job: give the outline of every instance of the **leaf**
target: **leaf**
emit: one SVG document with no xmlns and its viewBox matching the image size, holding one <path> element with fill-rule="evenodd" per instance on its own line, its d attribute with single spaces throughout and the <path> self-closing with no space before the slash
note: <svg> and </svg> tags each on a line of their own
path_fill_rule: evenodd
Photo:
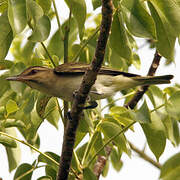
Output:
<svg viewBox="0 0 180 180">
<path fill-rule="evenodd" d="M 123 0 L 122 3 L 122 9 L 124 13 L 127 27 L 132 34 L 138 37 L 142 37 L 147 38 L 156 39 L 155 26 L 152 17 L 150 16 L 143 3 L 138 0 Z"/>
<path fill-rule="evenodd" d="M 33 25 L 33 28 L 37 23 L 39 19 L 40 18 L 44 15 L 43 10 L 40 5 L 39 5 L 35 2 L 37 1 L 29 0 L 27 2 L 27 10 L 28 16 L 31 20 L 32 18 L 34 22 L 32 23 L 35 23 L 31 25 Z"/>
<path fill-rule="evenodd" d="M 7 9 L 8 7 L 8 0 L 0 0 L 0 13 L 4 13 Z"/>
<path fill-rule="evenodd" d="M 103 121 L 100 125 L 101 130 L 106 138 L 109 139 L 118 134 L 122 129 L 121 127 L 114 123 L 106 121 Z M 127 147 L 127 143 L 125 138 L 123 134 L 120 134 L 120 135 L 113 139 L 112 142 L 116 142 L 114 143 L 122 150 L 128 154 L 129 154 L 128 148 Z"/>
<path fill-rule="evenodd" d="M 43 176 L 41 177 L 40 177 L 36 180 L 51 180 L 53 179 L 49 176 Z"/>
<path fill-rule="evenodd" d="M 147 139 L 147 140 L 149 147 L 155 156 L 158 161 L 159 159 L 159 158 L 164 151 L 166 143 L 166 138 L 164 132 L 165 132 L 165 128 L 160 118 L 156 112 L 152 112 L 154 113 L 151 113 L 151 123 L 141 124 L 142 127 L 144 132 Z"/>
<path fill-rule="evenodd" d="M 14 65 L 14 62 L 7 60 L 0 60 L 0 70 L 4 70 L 9 69 Z M 0 30 L 0 32 L 1 32 L 1 31 Z"/>
<path fill-rule="evenodd" d="M 93 150 L 94 150 L 96 149 L 95 154 L 98 150 L 99 149 L 103 146 L 103 144 L 101 134 L 99 131 L 96 131 L 92 136 L 90 139 L 89 143 L 88 141 L 88 147 L 87 145 L 86 150 L 84 154 L 84 155 L 83 159 L 84 158 L 83 166 L 84 166 L 88 165 L 86 163 L 88 162 L 88 158 L 90 155 L 90 154 L 92 155 Z M 105 152 L 103 149 L 99 154 L 100 155 L 104 155 L 105 157 Z M 98 144 L 100 145 L 97 145 Z M 96 148 L 95 147 L 96 145 Z"/>
<path fill-rule="evenodd" d="M 84 30 L 84 26 L 86 18 L 86 5 L 85 0 L 65 0 L 65 1 L 67 4 L 73 15 L 77 22 L 78 26 L 80 39 L 82 39 Z"/>
<path fill-rule="evenodd" d="M 172 35 L 178 36 L 180 33 L 180 7 L 177 2 L 176 0 L 157 0 L 159 1 L 154 0 L 150 0 L 151 4 L 153 5 L 161 20 L 163 24 L 167 27 L 170 27 L 167 29 L 171 31 L 169 33 Z"/>
<path fill-rule="evenodd" d="M 1 31 L 0 36 L 0 60 L 3 60 L 6 56 L 10 47 L 11 43 L 13 39 L 13 35 L 11 27 L 9 23 L 8 16 L 7 17 L 7 12 L 3 13 L 0 17 L 0 33 Z M 4 70 L 3 69 L 4 66 L 7 67 L 7 66 L 5 66 L 5 63 L 4 64 L 0 64 L 0 70 Z"/>
<path fill-rule="evenodd" d="M 46 16 L 51 8 L 51 0 L 36 0 L 39 5 L 40 5 L 44 12 L 45 15 L 46 13 Z"/>
<path fill-rule="evenodd" d="M 2 124 L 2 126 L 6 128 L 15 127 L 25 128 L 25 125 L 23 121 L 14 119 L 6 119 Z"/>
<path fill-rule="evenodd" d="M 7 147 L 14 148 L 18 147 L 17 146 L 16 142 L 12 139 L 3 135 L 0 135 L 0 143 Z"/>
<path fill-rule="evenodd" d="M 45 169 L 46 175 L 49 176 L 54 180 L 56 180 L 56 176 L 57 172 L 52 168 L 50 166 L 46 166 Z"/>
<path fill-rule="evenodd" d="M 10 99 L 7 103 L 6 106 L 7 116 L 9 116 L 9 114 L 13 113 L 19 110 L 19 108 L 16 103 L 16 102 Z"/>
<path fill-rule="evenodd" d="M 162 178 L 164 180 L 178 180 L 180 176 L 180 153 L 178 153 L 176 154 L 167 160 L 163 165 L 161 169 L 160 178 Z"/>
<path fill-rule="evenodd" d="M 129 111 L 132 118 L 136 121 L 142 123 L 150 123 L 151 121 L 150 113 L 146 102 L 145 100 L 143 104 L 137 111 L 138 112 Z"/>
<path fill-rule="evenodd" d="M 60 113 L 59 113 L 57 101 L 55 97 L 52 97 L 48 102 L 45 108 L 45 114 L 44 119 L 45 117 L 48 121 L 49 122 L 56 128 L 58 129 L 58 124 L 60 116 Z"/>
<path fill-rule="evenodd" d="M 12 148 L 6 147 L 7 157 L 8 158 L 9 170 L 10 172 L 15 169 L 18 165 L 20 161 L 21 157 L 21 152 L 19 144 L 18 143 L 16 148 Z M 9 128 L 5 130 L 6 133 L 11 135 L 15 137 L 16 137 L 16 133 L 15 128 Z"/>
<path fill-rule="evenodd" d="M 88 168 L 84 168 L 83 171 L 83 180 L 97 180 L 96 176 L 94 174 L 91 170 L 91 169 L 87 167 Z"/>
<path fill-rule="evenodd" d="M 166 104 L 166 109 L 169 114 L 172 114 L 170 115 L 175 117 L 175 118 L 180 116 L 180 91 L 175 92 L 170 98 L 169 98 L 167 103 Z"/>
<path fill-rule="evenodd" d="M 93 10 L 94 10 L 101 6 L 102 5 L 101 1 L 97 0 L 92 0 Z"/>
<path fill-rule="evenodd" d="M 27 173 L 27 172 L 31 170 L 32 168 L 33 170 L 33 166 L 27 163 L 24 163 L 22 164 L 18 167 L 16 171 L 13 179 L 15 180 L 19 177 L 23 176 L 23 177 L 19 179 L 23 180 L 31 180 L 31 179 L 33 172 L 34 171 Z"/>
<path fill-rule="evenodd" d="M 57 173 L 58 171 L 58 165 L 54 163 L 50 160 L 41 154 L 38 156 L 38 161 L 40 162 L 44 162 L 45 163 L 55 170 Z M 45 152 L 45 154 L 46 154 L 56 161 L 58 164 L 60 159 L 59 155 L 56 154 L 52 152 Z"/>
<path fill-rule="evenodd" d="M 44 118 L 45 114 L 45 110 L 48 103 L 51 97 L 45 94 L 40 94 L 38 97 L 38 99 L 36 105 L 36 110 L 38 114 L 41 118 Z"/>
<path fill-rule="evenodd" d="M 39 18 L 37 22 L 33 31 L 32 35 L 28 37 L 28 40 L 30 40 L 34 42 L 41 42 L 45 41 L 48 37 L 50 32 L 51 26 L 50 20 L 49 20 L 48 16 L 44 15 L 43 16 Z"/>
<path fill-rule="evenodd" d="M 121 57 L 126 58 L 124 59 L 130 60 L 132 58 L 132 54 L 129 41 L 128 38 L 127 33 L 126 33 L 121 14 L 120 14 L 117 10 L 113 16 L 113 19 L 111 32 L 110 37 L 110 45 L 113 50 Z"/>
<path fill-rule="evenodd" d="M 161 17 L 159 15 L 163 13 L 158 12 L 156 8 L 149 2 L 148 3 L 149 7 L 153 18 L 156 26 L 156 28 L 157 42 L 155 43 L 158 51 L 160 54 L 169 60 L 173 60 L 174 58 L 174 51 L 175 41 L 176 37 L 172 30 L 172 27 L 162 19 L 165 16 Z"/>
<path fill-rule="evenodd" d="M 10 24 L 13 30 L 13 34 L 15 35 L 22 32 L 26 26 L 27 22 L 26 11 L 26 0 L 9 0 L 8 3 L 8 16 Z"/>
<path fill-rule="evenodd" d="M 121 156 L 120 156 L 118 151 L 114 148 L 113 148 L 110 155 L 112 164 L 114 168 L 116 171 L 120 171 L 123 165 L 123 162 L 121 160 Z"/>
</svg>

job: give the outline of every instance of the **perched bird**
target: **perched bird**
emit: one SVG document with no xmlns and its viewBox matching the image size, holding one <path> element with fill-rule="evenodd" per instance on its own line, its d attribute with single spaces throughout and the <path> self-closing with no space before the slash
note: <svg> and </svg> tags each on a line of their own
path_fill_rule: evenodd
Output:
<svg viewBox="0 0 180 180">
<path fill-rule="evenodd" d="M 24 83 L 31 87 L 31 88 L 36 89 L 42 92 L 62 99 L 68 101 L 73 101 L 73 94 L 79 87 L 81 83 L 82 78 L 85 72 L 89 66 L 88 64 L 70 63 L 65 63 L 54 68 L 54 69 L 46 67 L 37 66 L 33 66 L 28 68 L 24 70 L 21 74 L 7 78 L 7 80 L 14 81 L 19 81 Z M 89 94 L 89 101 L 93 102 L 100 99 L 106 98 L 113 95 L 117 92 L 126 89 L 132 88 L 137 86 L 146 85 L 159 84 L 163 84 L 170 83 L 170 81 L 173 77 L 172 75 L 154 76 L 141 76 L 134 74 L 120 71 L 112 69 L 106 67 L 102 67 L 99 72 L 96 79 L 95 83 L 92 87 Z"/>
</svg>

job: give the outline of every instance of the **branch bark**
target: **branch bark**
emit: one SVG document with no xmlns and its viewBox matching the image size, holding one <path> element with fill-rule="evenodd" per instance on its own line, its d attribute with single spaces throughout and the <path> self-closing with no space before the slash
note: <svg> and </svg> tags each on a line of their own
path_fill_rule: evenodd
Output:
<svg viewBox="0 0 180 180">
<path fill-rule="evenodd" d="M 161 169 L 162 166 L 161 165 L 159 162 L 155 161 L 145 153 L 143 153 L 145 152 L 139 149 L 131 143 L 129 141 L 129 144 L 132 150 L 136 152 L 140 157 L 154 166 L 159 169 Z"/>
<path fill-rule="evenodd" d="M 91 88 L 94 83 L 95 83 L 96 77 L 101 66 L 104 58 L 105 50 L 109 34 L 111 26 L 113 9 L 112 0 L 102 0 L 102 18 L 100 30 L 100 34 L 98 40 L 96 48 L 95 55 L 91 64 L 84 76 L 80 87 L 76 95 L 75 96 L 74 100 L 70 114 L 72 119 L 68 121 L 66 127 L 65 131 L 64 136 L 62 151 L 60 161 L 60 165 L 57 180 L 66 180 L 68 177 L 71 162 L 73 149 L 75 141 L 76 132 L 78 125 L 80 117 L 80 115 L 83 109 L 86 99 Z"/>
</svg>

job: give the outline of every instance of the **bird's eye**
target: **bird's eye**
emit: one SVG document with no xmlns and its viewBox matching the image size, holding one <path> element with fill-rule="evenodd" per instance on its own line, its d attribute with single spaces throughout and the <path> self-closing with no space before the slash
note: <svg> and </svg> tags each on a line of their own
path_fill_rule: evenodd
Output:
<svg viewBox="0 0 180 180">
<path fill-rule="evenodd" d="M 38 71 L 34 69 L 32 70 L 28 73 L 28 75 L 32 75 L 37 73 Z"/>
</svg>

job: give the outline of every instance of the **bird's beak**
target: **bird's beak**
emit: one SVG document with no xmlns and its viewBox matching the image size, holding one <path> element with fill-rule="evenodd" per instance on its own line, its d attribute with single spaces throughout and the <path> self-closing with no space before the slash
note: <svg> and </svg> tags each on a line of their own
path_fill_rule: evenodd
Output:
<svg viewBox="0 0 180 180">
<path fill-rule="evenodd" d="M 13 76 L 6 78 L 6 80 L 11 81 L 22 81 L 26 80 L 22 77 L 18 75 L 17 76 Z"/>
</svg>

